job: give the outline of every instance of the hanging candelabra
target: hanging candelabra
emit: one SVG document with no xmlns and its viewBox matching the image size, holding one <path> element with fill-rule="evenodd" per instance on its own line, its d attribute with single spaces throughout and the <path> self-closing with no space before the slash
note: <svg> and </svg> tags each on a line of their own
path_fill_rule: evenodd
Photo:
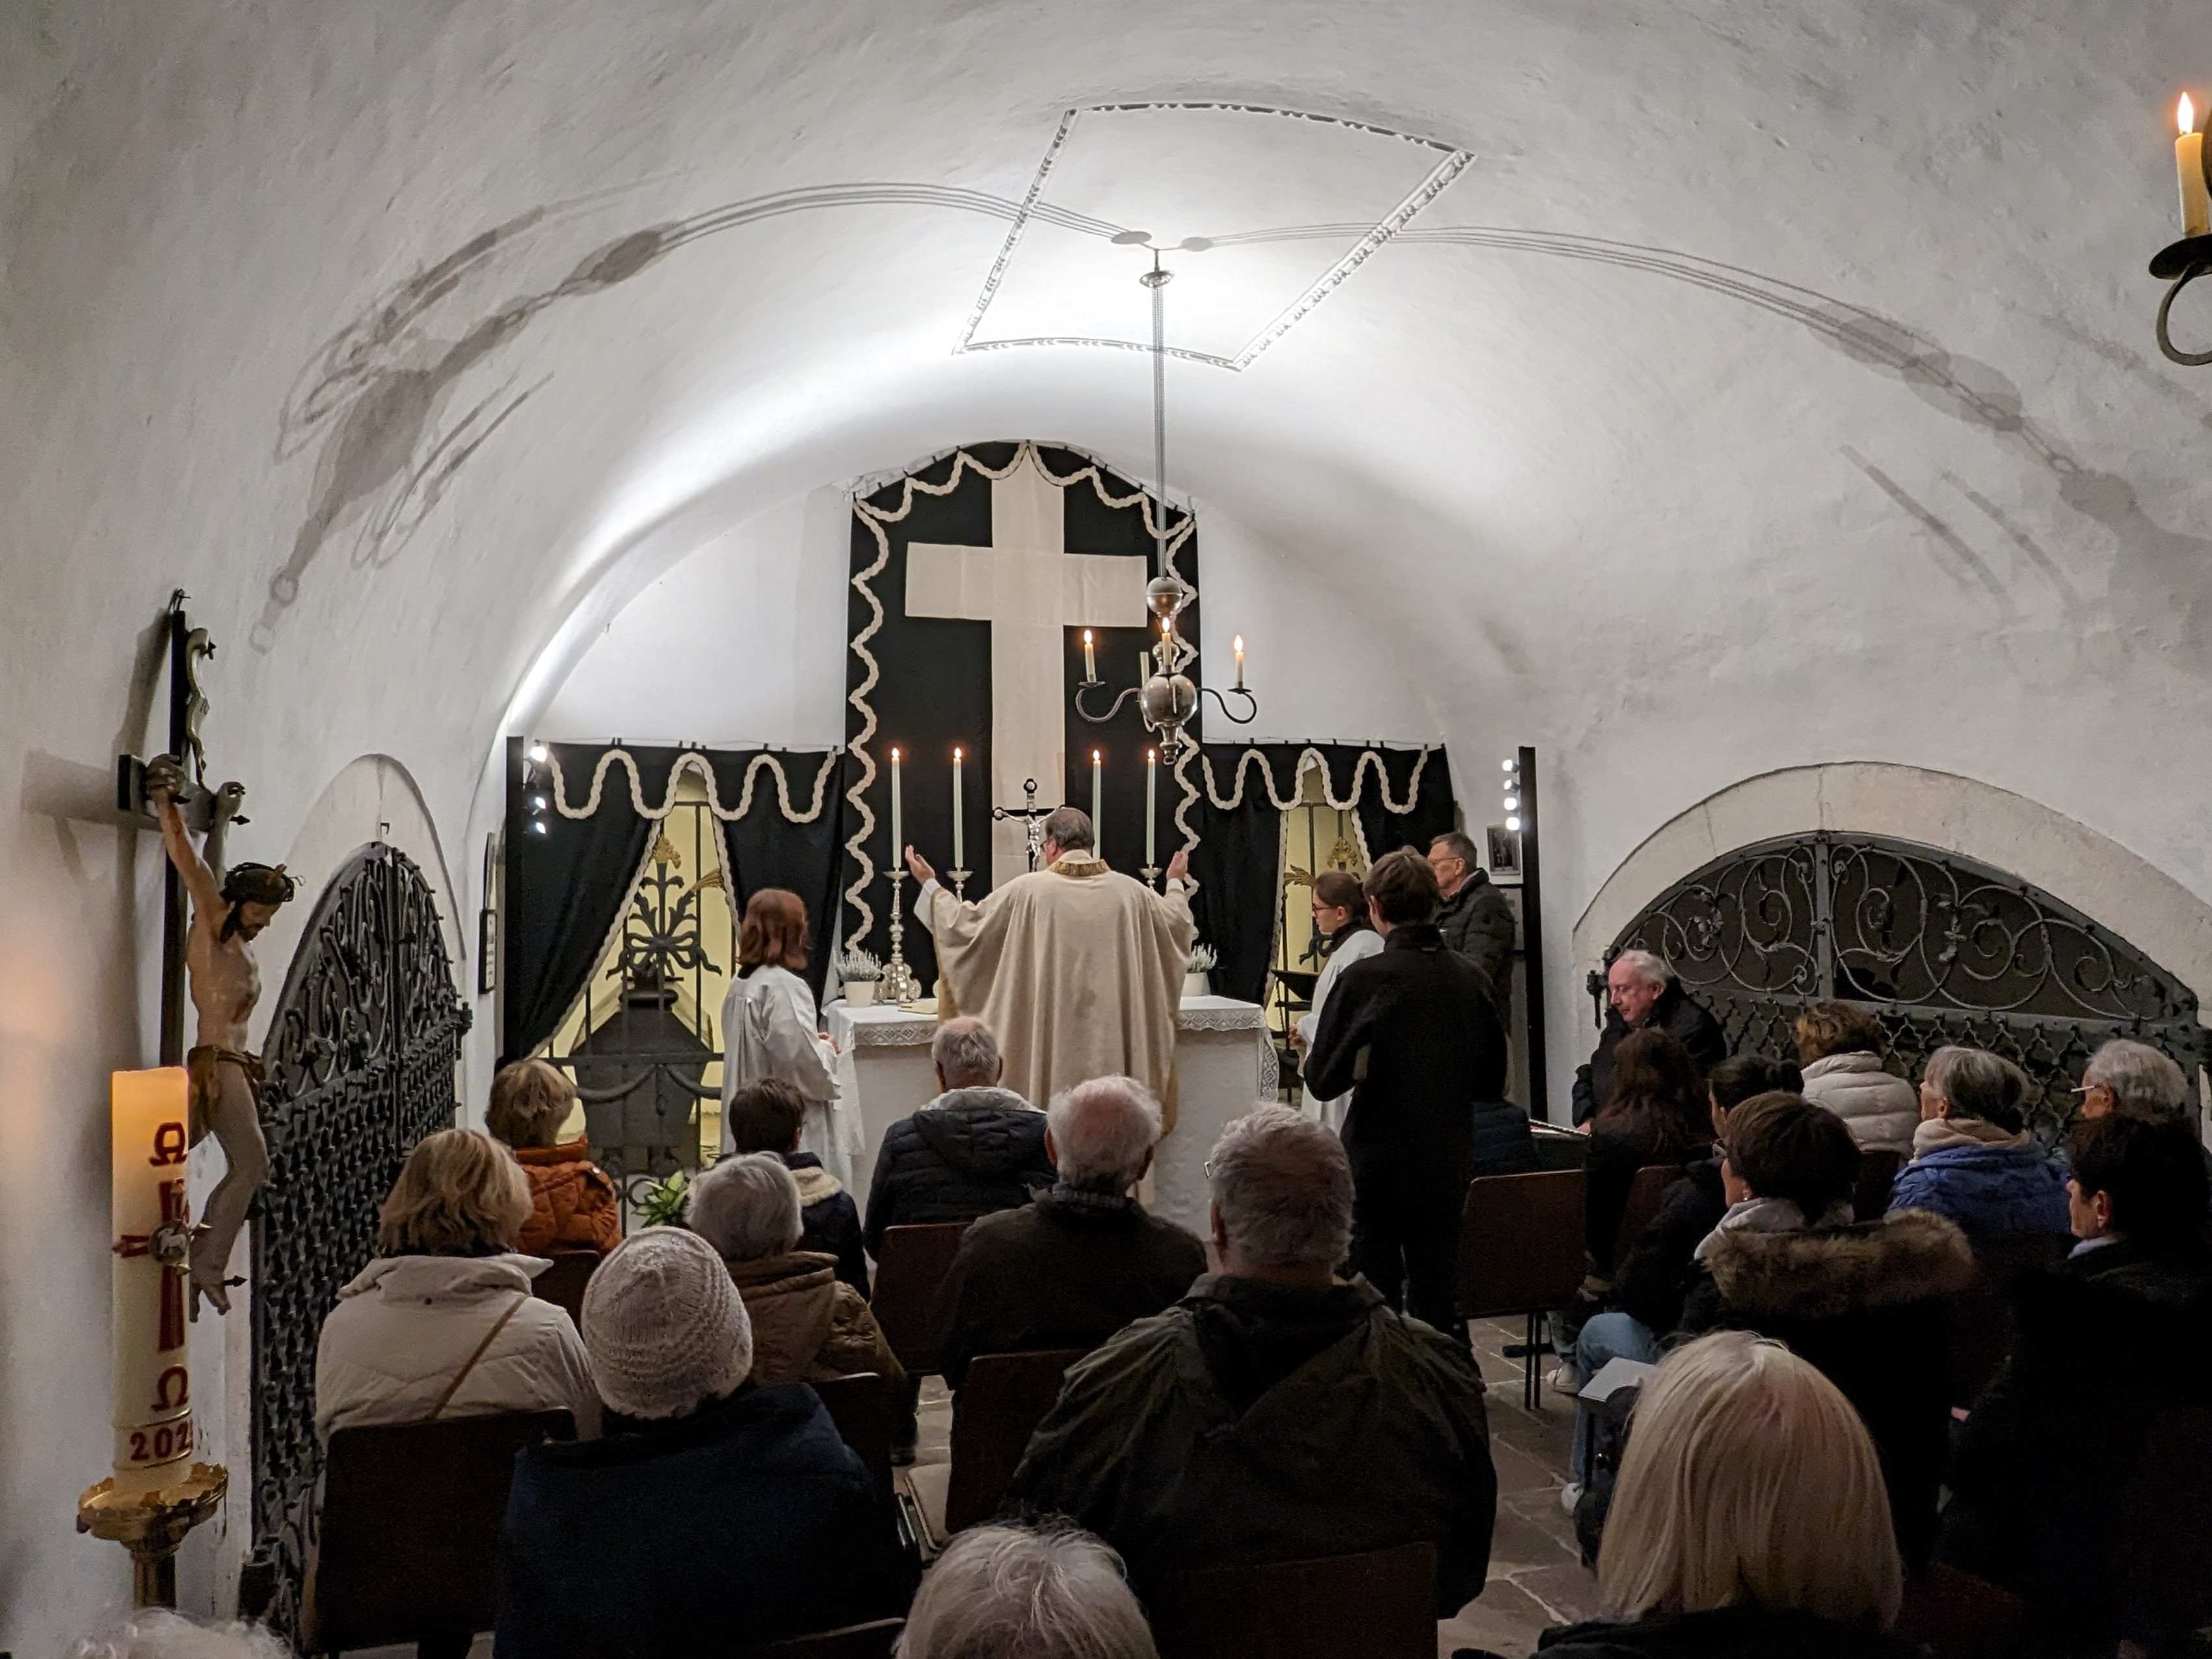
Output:
<svg viewBox="0 0 2212 1659">
<path fill-rule="evenodd" d="M 1153 249 L 1152 268 L 1139 278 L 1151 295 L 1155 483 L 1158 508 L 1152 517 L 1155 541 L 1155 574 L 1146 590 L 1146 602 L 1158 635 L 1143 653 L 1139 684 L 1121 690 L 1102 712 L 1085 705 L 1085 696 L 1105 684 L 1097 677 L 1090 634 L 1085 635 L 1085 678 L 1078 687 L 1074 706 L 1085 720 L 1097 725 L 1112 720 L 1133 695 L 1147 729 L 1157 733 L 1164 756 L 1173 756 L 1188 739 L 1186 729 L 1205 697 L 1212 697 L 1224 718 L 1239 726 L 1252 724 L 1257 712 L 1256 698 L 1244 685 L 1243 638 L 1235 640 L 1236 683 L 1228 695 L 1242 699 L 1242 713 L 1232 708 L 1223 692 L 1198 685 L 1182 671 L 1194 653 L 1179 636 L 1177 621 L 1196 594 L 1173 570 L 1169 561 L 1165 454 L 1164 291 L 1173 275 L 1160 265 L 1158 248 Z M 1150 238 L 1140 233 L 1121 233 L 1118 243 L 1149 245 Z"/>
</svg>

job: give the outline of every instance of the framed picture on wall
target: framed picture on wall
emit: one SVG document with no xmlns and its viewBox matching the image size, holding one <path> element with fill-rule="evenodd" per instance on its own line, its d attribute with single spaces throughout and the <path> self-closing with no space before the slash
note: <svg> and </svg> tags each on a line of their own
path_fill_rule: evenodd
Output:
<svg viewBox="0 0 2212 1659">
<path fill-rule="evenodd" d="M 1509 830 L 1502 825 L 1490 825 L 1486 830 L 1487 864 L 1492 881 L 1498 885 L 1517 885 L 1522 880 L 1519 832 Z"/>
</svg>

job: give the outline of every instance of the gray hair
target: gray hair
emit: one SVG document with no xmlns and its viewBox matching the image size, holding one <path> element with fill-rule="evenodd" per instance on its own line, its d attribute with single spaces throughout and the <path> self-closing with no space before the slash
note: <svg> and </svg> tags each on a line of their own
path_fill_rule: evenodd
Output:
<svg viewBox="0 0 2212 1659">
<path fill-rule="evenodd" d="M 2010 1060 L 1986 1050 L 1960 1046 L 1945 1046 L 1932 1052 L 1922 1074 L 1925 1085 L 1946 1100 L 1959 1116 L 1984 1120 L 2015 1133 L 2026 1127 L 2022 1106 L 2032 1086 L 2026 1073 Z"/>
<path fill-rule="evenodd" d="M 1643 984 L 1662 988 L 1676 978 L 1675 972 L 1666 959 L 1651 951 L 1639 948 L 1621 951 L 1613 960 L 1612 966 L 1627 965 Z"/>
<path fill-rule="evenodd" d="M 1471 872 L 1480 867 L 1480 860 L 1477 848 L 1471 837 L 1458 830 L 1450 830 L 1434 836 L 1429 843 L 1429 850 L 1432 852 L 1437 846 L 1444 846 L 1450 856 L 1460 860 Z"/>
<path fill-rule="evenodd" d="M 170 1611 L 147 1608 L 127 1616 L 99 1636 L 79 1641 L 72 1650 L 73 1659 L 288 1659 L 289 1649 L 265 1626 L 240 1623 L 201 1623 Z"/>
<path fill-rule="evenodd" d="M 1158 1659 L 1145 1613 L 1124 1578 L 1121 1560 L 1112 1549 L 1093 1535 L 1068 1525 L 1049 1524 L 1034 1528 L 1009 1525 L 974 1527 L 957 1535 L 923 1579 L 896 1650 L 897 1659 Z"/>
<path fill-rule="evenodd" d="M 1053 1097 L 1047 1111 L 1060 1180 L 1072 1185 L 1124 1188 L 1138 1180 L 1146 1157 L 1162 1133 L 1162 1108 L 1149 1090 L 1130 1077 L 1114 1075 L 1087 1080 Z"/>
<path fill-rule="evenodd" d="M 1055 809 L 1044 818 L 1041 832 L 1043 838 L 1055 843 L 1062 853 L 1096 849 L 1095 828 L 1089 815 L 1075 806 L 1064 805 Z"/>
<path fill-rule="evenodd" d="M 2189 1085 L 2179 1066 L 2167 1055 L 2142 1042 L 2117 1037 L 2101 1045 L 2083 1070 L 2083 1086 L 2102 1085 L 2112 1092 L 2117 1107 L 2143 1115 L 2172 1117 L 2186 1115 L 2190 1103 Z"/>
<path fill-rule="evenodd" d="M 939 1027 L 932 1042 L 931 1055 L 947 1087 L 982 1086 L 995 1084 L 1000 1076 L 1003 1064 L 998 1041 L 988 1025 L 977 1018 L 963 1016 L 947 1021 Z"/>
<path fill-rule="evenodd" d="M 692 1181 L 684 1217 L 689 1226 L 726 1260 L 748 1261 L 781 1254 L 795 1248 L 803 1233 L 801 1202 L 795 1178 L 776 1153 L 757 1152 L 725 1155 Z"/>
<path fill-rule="evenodd" d="M 1208 1162 L 1212 1201 L 1230 1240 L 1257 1265 L 1279 1267 L 1334 1267 L 1346 1258 L 1352 1233 L 1353 1182 L 1346 1153 L 1337 1134 L 1295 1110 L 1272 1103 L 1264 1103 L 1229 1124 L 1215 1144 Z"/>
</svg>

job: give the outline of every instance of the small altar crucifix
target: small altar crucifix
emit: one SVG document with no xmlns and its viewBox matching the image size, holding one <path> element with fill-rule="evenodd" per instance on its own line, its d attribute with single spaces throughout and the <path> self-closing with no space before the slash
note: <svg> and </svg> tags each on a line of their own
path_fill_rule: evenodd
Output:
<svg viewBox="0 0 2212 1659">
<path fill-rule="evenodd" d="M 1032 872 L 1038 868 L 1042 854 L 1042 822 L 1054 808 L 1037 805 L 1038 784 L 1035 778 L 1028 778 L 1023 782 L 1026 805 L 1023 808 L 994 807 L 991 817 L 997 823 L 1021 820 L 1027 852 L 1027 870 Z"/>
<path fill-rule="evenodd" d="M 906 612 L 909 617 L 983 620 L 991 623 L 992 799 L 1008 800 L 1027 778 L 1031 793 L 1045 779 L 1046 811 L 1060 804 L 1064 776 L 1066 628 L 1142 628 L 1150 622 L 1144 593 L 1151 569 L 1147 561 L 1124 556 L 1066 553 L 1065 492 L 1040 472 L 1033 458 L 1025 455 L 1022 465 L 991 484 L 992 544 L 982 547 L 911 543 L 907 547 Z M 1036 865 L 1037 842 L 1013 830 L 1008 812 L 994 812 L 991 873 L 994 888 Z"/>
</svg>

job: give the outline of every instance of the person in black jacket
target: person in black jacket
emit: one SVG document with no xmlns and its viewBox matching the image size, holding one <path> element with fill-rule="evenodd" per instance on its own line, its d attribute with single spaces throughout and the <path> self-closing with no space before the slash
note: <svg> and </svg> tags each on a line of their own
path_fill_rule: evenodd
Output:
<svg viewBox="0 0 2212 1659">
<path fill-rule="evenodd" d="M 1352 1265 L 1389 1304 L 1448 1334 L 1459 1331 L 1455 1291 L 1460 1216 L 1473 1168 L 1474 1105 L 1502 1097 L 1507 1052 L 1486 975 L 1447 947 L 1434 921 L 1440 898 L 1433 871 L 1419 854 L 1405 848 L 1377 859 L 1362 884 L 1373 923 L 1385 940 L 1382 952 L 1346 968 L 1319 1022 L 1305 1066 L 1308 1087 L 1325 1098 L 1351 1089 L 1354 1097 L 1341 1133 L 1356 1180 Z"/>
<path fill-rule="evenodd" d="M 1606 980 L 1609 1003 L 1605 1025 L 1591 1060 L 1579 1069 L 1572 1089 L 1573 1120 L 1578 1127 L 1593 1119 L 1611 1093 L 1614 1051 L 1632 1030 L 1650 1026 L 1667 1031 L 1686 1047 L 1702 1076 L 1729 1054 L 1726 1038 L 1713 1014 L 1685 994 L 1669 964 L 1650 951 L 1633 950 L 1621 952 L 1609 966 Z"/>
<path fill-rule="evenodd" d="M 997 1085 L 1004 1068 L 995 1036 L 980 1018 L 963 1018 L 947 1021 L 936 1033 L 931 1050 L 941 1092 L 922 1109 L 888 1127 L 878 1156 L 865 1218 L 865 1242 L 870 1255 L 879 1257 L 885 1231 L 893 1225 L 966 1221 L 1028 1203 L 1032 1189 L 1051 1187 L 1056 1176 L 1045 1151 L 1046 1115 L 1014 1092 Z"/>
<path fill-rule="evenodd" d="M 796 1088 L 783 1079 L 768 1078 L 738 1087 L 724 1108 L 725 1146 L 734 1153 L 769 1152 L 776 1156 L 793 1172 L 800 1193 L 802 1235 L 796 1249 L 830 1255 L 835 1260 L 836 1278 L 867 1298 L 871 1287 L 860 1215 L 853 1196 L 823 1167 L 818 1156 L 799 1150 L 807 1104 Z"/>
<path fill-rule="evenodd" d="M 1473 839 L 1460 831 L 1451 831 L 1433 838 L 1426 859 L 1437 879 L 1442 900 L 1437 920 L 1447 946 L 1474 963 L 1491 981 L 1502 1027 L 1510 1021 L 1510 963 L 1516 930 L 1511 906 L 1482 867 Z"/>
</svg>

